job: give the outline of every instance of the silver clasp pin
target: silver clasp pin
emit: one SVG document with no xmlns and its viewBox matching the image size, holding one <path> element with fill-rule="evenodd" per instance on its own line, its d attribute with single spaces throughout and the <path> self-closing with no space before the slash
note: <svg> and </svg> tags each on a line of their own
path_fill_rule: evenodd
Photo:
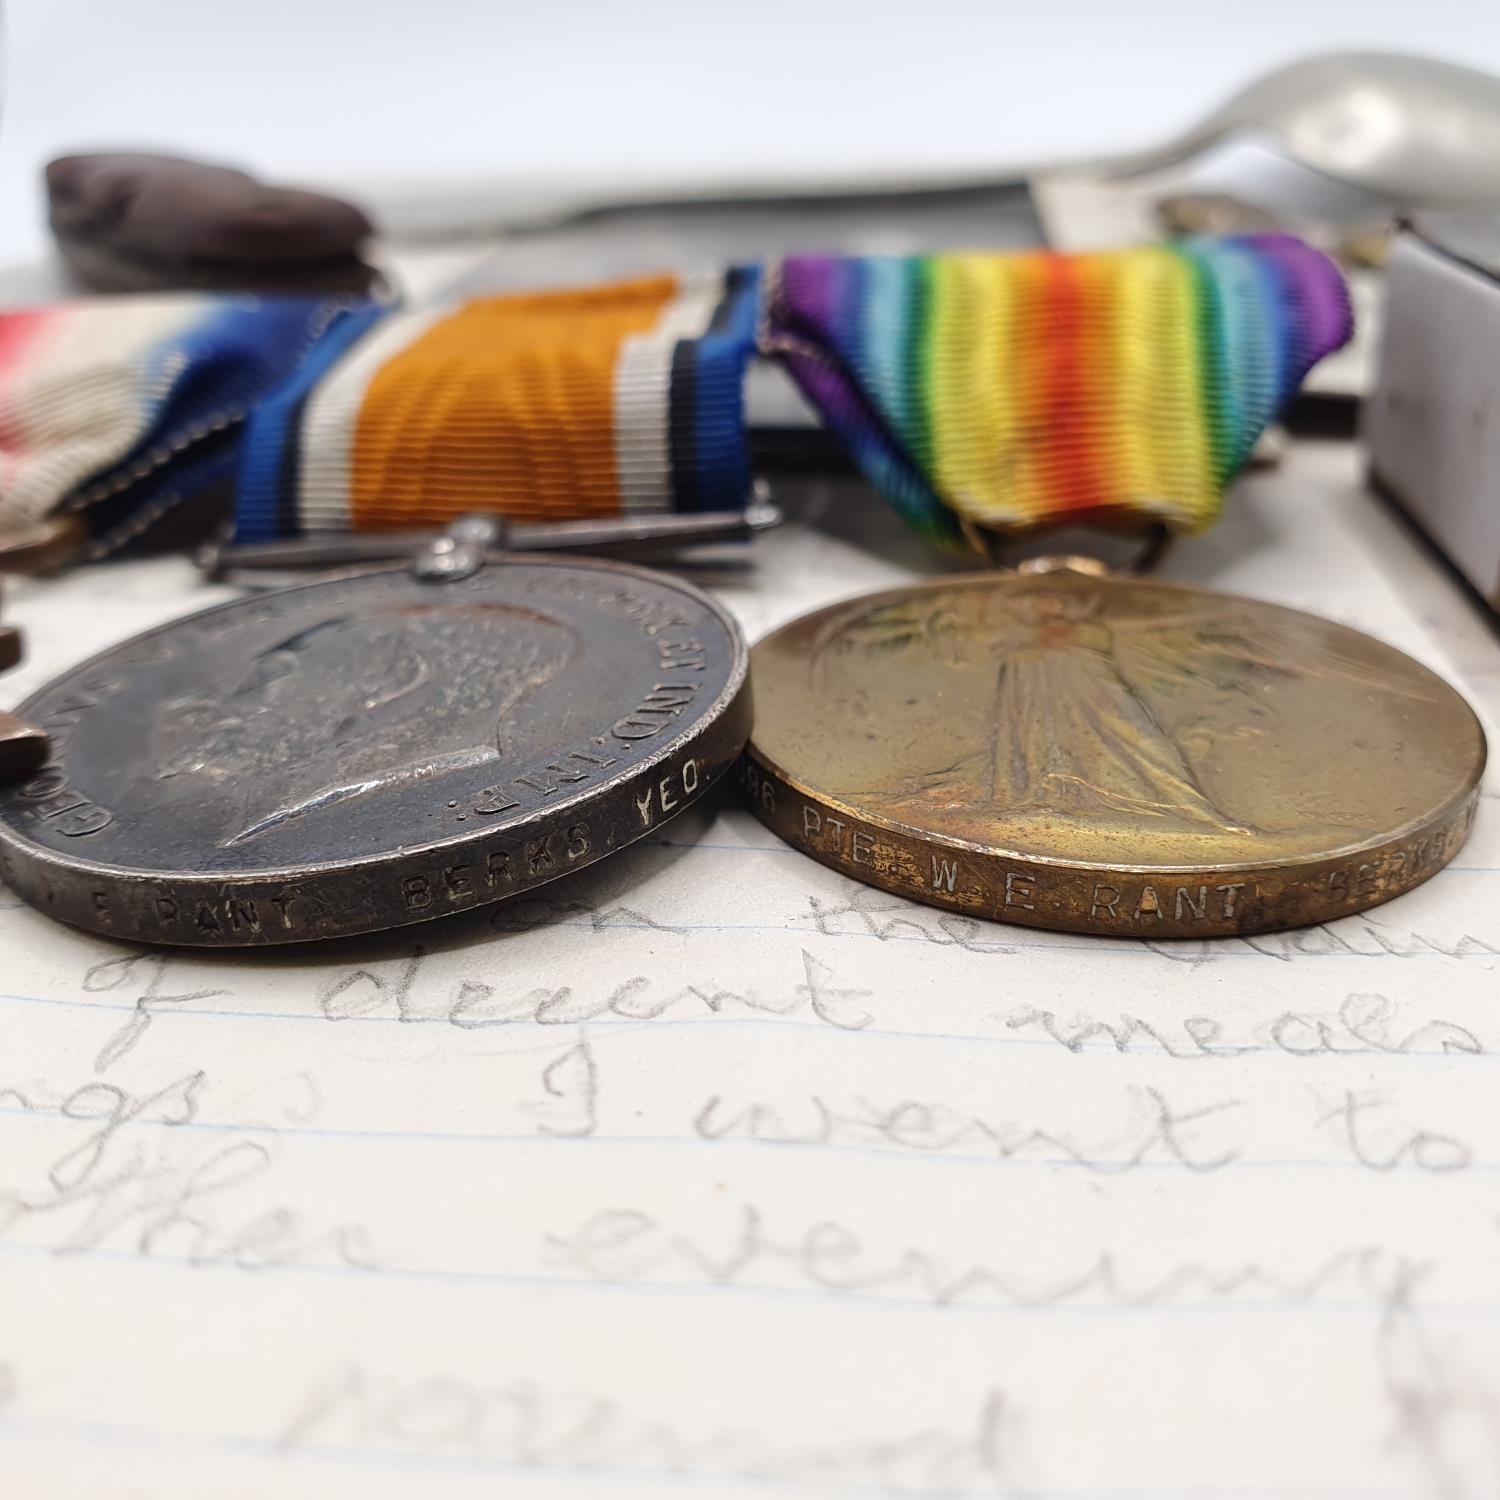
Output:
<svg viewBox="0 0 1500 1500">
<path fill-rule="evenodd" d="M 247 543 L 219 540 L 200 547 L 195 560 L 207 579 L 218 580 L 235 571 L 265 569 L 335 569 L 410 560 L 418 576 L 436 580 L 466 577 L 485 564 L 518 553 L 548 551 L 617 553 L 668 552 L 714 543 L 745 540 L 781 522 L 781 513 L 759 480 L 752 501 L 744 510 L 691 513 L 666 512 L 547 522 L 519 522 L 496 514 L 478 513 L 459 517 L 442 531 L 343 534 Z"/>
</svg>

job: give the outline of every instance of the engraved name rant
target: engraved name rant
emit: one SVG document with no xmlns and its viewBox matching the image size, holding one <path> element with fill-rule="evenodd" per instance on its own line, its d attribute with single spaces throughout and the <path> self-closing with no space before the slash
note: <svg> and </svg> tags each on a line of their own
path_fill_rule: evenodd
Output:
<svg viewBox="0 0 1500 1500">
<path fill-rule="evenodd" d="M 1500 840 L 1492 794 L 1453 869 L 1393 905 L 1303 932 L 1207 942 L 1155 940 L 1148 908 L 1118 940 L 1052 934 L 903 902 L 783 847 L 724 794 L 574 879 L 418 934 L 231 958 L 124 947 L 63 929 L 0 893 L 0 1492 L 33 1497 L 739 1496 L 1480 1496 L 1500 1492 Z M 1371 574 L 1367 624 L 1440 665 L 1440 647 Z M 865 584 L 829 542 L 827 596 Z"/>
</svg>

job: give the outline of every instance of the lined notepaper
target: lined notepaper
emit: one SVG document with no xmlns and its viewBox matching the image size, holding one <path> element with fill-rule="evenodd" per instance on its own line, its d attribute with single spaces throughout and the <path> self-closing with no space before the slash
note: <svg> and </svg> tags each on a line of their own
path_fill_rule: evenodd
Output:
<svg viewBox="0 0 1500 1500">
<path fill-rule="evenodd" d="M 1186 945 L 1092 939 L 986 924 L 861 887 L 785 848 L 722 797 L 581 877 L 456 923 L 313 950 L 220 956 L 126 948 L 64 929 L 0 897 L 0 1495 L 53 1500 L 214 1497 L 955 1496 L 1336 1500 L 1495 1495 L 1500 1482 L 1500 822 L 1490 792 L 1474 838 L 1448 872 L 1393 905 L 1309 931 Z M 1308 608 L 1376 632 L 1450 676 L 1489 717 L 1500 681 L 1500 647 L 1389 519 L 1356 491 L 1352 452 L 1313 448 L 1242 488 L 1218 533 L 1180 548 L 1169 574 Z M 830 498 L 716 582 L 752 635 L 829 599 L 904 578 L 932 562 L 853 494 Z M 86 652 L 208 599 L 177 563 L 150 562 L 12 592 L 34 661 L 3 686 L 7 701 Z"/>
</svg>

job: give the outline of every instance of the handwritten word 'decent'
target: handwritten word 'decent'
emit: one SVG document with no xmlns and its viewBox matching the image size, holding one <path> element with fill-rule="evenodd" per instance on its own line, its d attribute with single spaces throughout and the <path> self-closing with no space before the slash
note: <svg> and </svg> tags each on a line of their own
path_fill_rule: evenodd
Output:
<svg viewBox="0 0 1500 1500">
<path fill-rule="evenodd" d="M 359 968 L 333 973 L 319 987 L 316 1000 L 325 1017 L 337 1021 L 378 1015 L 409 1022 L 443 1021 L 465 1030 L 517 1024 L 570 1025 L 611 1016 L 644 1022 L 672 1013 L 758 1012 L 785 1018 L 803 1012 L 820 1022 L 841 1030 L 859 1030 L 871 1025 L 873 1019 L 861 1003 L 871 992 L 839 986 L 833 969 L 803 950 L 800 979 L 773 995 L 747 986 L 728 987 L 712 979 L 686 984 L 665 984 L 646 975 L 631 976 L 604 989 L 583 993 L 570 986 L 523 987 L 469 977 L 447 986 L 426 987 L 424 957 L 420 948 L 393 969 Z"/>
</svg>

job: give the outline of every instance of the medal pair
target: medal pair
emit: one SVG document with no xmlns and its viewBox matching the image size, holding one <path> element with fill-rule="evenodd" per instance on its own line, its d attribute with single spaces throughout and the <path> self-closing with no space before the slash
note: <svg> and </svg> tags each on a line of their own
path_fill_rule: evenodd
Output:
<svg viewBox="0 0 1500 1500">
<path fill-rule="evenodd" d="M 1000 920 L 1121 936 L 1216 936 L 1324 921 L 1399 895 L 1453 858 L 1472 820 L 1486 747 L 1476 718 L 1452 688 L 1392 648 L 1310 615 L 1160 582 L 1108 577 L 1081 561 L 920 583 L 819 611 L 784 627 L 755 647 L 753 732 L 745 649 L 730 617 L 692 586 L 615 563 L 524 555 L 548 535 L 478 536 L 464 523 L 428 539 L 414 563 L 225 604 L 117 647 L 45 687 L 21 711 L 53 739 L 48 764 L 0 793 L 0 873 L 25 899 L 63 920 L 135 941 L 256 945 L 373 931 L 503 900 L 607 856 L 697 800 L 739 757 L 748 804 L 783 839 L 844 873 L 913 898 Z M 1262 236 L 1109 254 L 787 260 L 766 275 L 756 344 L 785 365 L 868 478 L 926 536 L 989 555 L 1013 537 L 1078 523 L 1182 533 L 1211 524 L 1224 487 L 1315 360 L 1349 336 L 1348 303 L 1333 267 L 1295 240 Z M 716 532 L 754 519 L 645 514 L 563 523 L 557 541 L 609 542 L 610 527 Z M 367 561 L 392 544 L 373 534 L 318 542 L 322 562 Z M 577 350 L 561 325 L 560 370 Z"/>
</svg>

